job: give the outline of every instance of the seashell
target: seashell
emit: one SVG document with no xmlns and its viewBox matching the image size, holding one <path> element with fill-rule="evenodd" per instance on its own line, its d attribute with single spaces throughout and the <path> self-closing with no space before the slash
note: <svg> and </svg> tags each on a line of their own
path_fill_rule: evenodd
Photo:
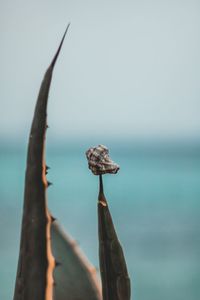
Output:
<svg viewBox="0 0 200 300">
<path fill-rule="evenodd" d="M 86 152 L 86 156 L 88 160 L 88 165 L 89 169 L 93 172 L 94 175 L 100 175 L 108 173 L 112 174 L 116 174 L 118 171 L 120 167 L 114 162 L 110 159 L 109 155 L 109 151 L 107 147 L 103 145 L 98 145 L 97 147 L 89 148 Z"/>
</svg>

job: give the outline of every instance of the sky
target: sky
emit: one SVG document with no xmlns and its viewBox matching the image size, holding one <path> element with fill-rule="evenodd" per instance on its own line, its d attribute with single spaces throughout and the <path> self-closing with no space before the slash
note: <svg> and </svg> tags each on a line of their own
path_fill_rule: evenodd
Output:
<svg viewBox="0 0 200 300">
<path fill-rule="evenodd" d="M 71 23 L 68 33 L 54 71 L 49 100 L 48 112 L 49 134 L 56 139 L 63 141 L 69 138 L 76 139 L 93 136 L 117 139 L 123 138 L 132 139 L 178 139 L 199 138 L 200 126 L 199 114 L 200 110 L 200 86 L 199 82 L 200 74 L 200 2 L 195 0 L 170 0 L 166 1 L 130 0 L 100 0 L 74 0 L 68 1 L 38 0 L 32 1 L 26 0 L 0 0 L 0 38 L 1 42 L 0 53 L 0 141 L 27 139 L 32 119 L 35 103 L 42 78 L 56 50 L 68 23 Z"/>
</svg>

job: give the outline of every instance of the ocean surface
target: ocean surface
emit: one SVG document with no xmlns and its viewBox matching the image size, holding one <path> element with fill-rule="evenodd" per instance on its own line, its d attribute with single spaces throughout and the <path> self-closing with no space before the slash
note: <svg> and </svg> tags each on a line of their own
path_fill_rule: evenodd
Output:
<svg viewBox="0 0 200 300">
<path fill-rule="evenodd" d="M 196 145 L 179 145 L 169 144 L 137 145 L 127 144 L 123 146 L 119 143 L 109 144 L 112 159 L 122 167 L 117 175 L 103 175 L 105 192 L 120 241 L 123 246 L 132 285 L 132 300 L 200 300 L 200 294 L 200 147 Z M 60 222 L 65 229 L 80 245 L 88 259 L 98 268 L 97 212 L 98 178 L 88 170 L 85 152 L 90 145 L 86 142 L 80 145 L 76 144 L 47 146 L 47 164 L 51 167 L 48 178 L 54 184 L 48 190 L 48 201 L 51 212 Z M 26 145 L 20 145 L 16 146 L 0 145 L 0 300 L 11 300 L 13 295 L 19 248 L 19 241 L 23 201 L 24 179 L 26 156 Z"/>
</svg>

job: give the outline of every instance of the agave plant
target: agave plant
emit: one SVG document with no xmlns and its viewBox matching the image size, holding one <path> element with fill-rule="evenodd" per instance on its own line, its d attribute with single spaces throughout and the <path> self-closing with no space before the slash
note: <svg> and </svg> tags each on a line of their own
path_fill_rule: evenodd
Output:
<svg viewBox="0 0 200 300">
<path fill-rule="evenodd" d="M 68 25 L 57 51 L 49 67 L 46 72 L 40 88 L 29 138 L 25 184 L 23 215 L 20 248 L 18 265 L 14 295 L 14 300 L 76 300 L 86 299 L 97 300 L 101 300 L 100 290 L 94 270 L 91 266 L 83 257 L 72 242 L 65 236 L 57 223 L 48 210 L 46 193 L 47 189 L 50 184 L 46 178 L 47 168 L 45 160 L 45 140 L 47 125 L 47 108 L 48 96 L 54 67 L 61 49 L 65 36 L 70 25 Z"/>
<path fill-rule="evenodd" d="M 115 173 L 115 168 L 106 161 L 106 172 L 100 173 L 100 186 L 98 206 L 99 240 L 99 250 L 100 266 L 102 282 L 102 295 L 100 285 L 94 268 L 84 256 L 78 246 L 63 230 L 59 224 L 51 214 L 48 209 L 46 196 L 48 187 L 51 183 L 47 181 L 46 175 L 48 170 L 45 159 L 45 141 L 47 125 L 47 109 L 48 97 L 53 71 L 65 37 L 69 27 L 68 25 L 57 51 L 50 65 L 45 74 L 42 82 L 37 100 L 29 138 L 25 184 L 23 213 L 20 248 L 14 295 L 13 300 L 102 300 L 124 300 L 130 300 L 130 283 L 122 249 L 118 240 L 106 199 L 103 192 L 103 187 L 102 174 L 107 173 Z"/>
<path fill-rule="evenodd" d="M 100 184 L 98 200 L 98 217 L 99 239 L 99 254 L 102 285 L 103 300 L 130 300 L 130 280 L 128 274 L 126 263 L 122 248 L 117 236 L 109 209 L 107 201 L 104 194 L 103 188 L 103 184 L 102 175 L 100 175 Z"/>
</svg>

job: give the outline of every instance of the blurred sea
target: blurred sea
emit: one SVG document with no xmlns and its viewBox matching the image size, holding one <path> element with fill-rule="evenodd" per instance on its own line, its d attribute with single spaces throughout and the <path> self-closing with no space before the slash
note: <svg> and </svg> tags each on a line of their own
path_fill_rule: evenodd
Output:
<svg viewBox="0 0 200 300">
<path fill-rule="evenodd" d="M 110 149 L 111 158 L 121 166 L 120 172 L 116 175 L 104 175 L 104 187 L 118 235 L 123 247 L 132 284 L 132 299 L 141 300 L 196 300 L 200 299 L 200 147 L 196 145 L 152 144 L 154 145 L 144 144 L 122 146 L 118 143 L 106 144 Z M 53 215 L 57 218 L 71 236 L 78 241 L 84 252 L 92 263 L 98 268 L 97 215 L 98 178 L 88 170 L 85 156 L 85 152 L 92 144 L 86 142 L 79 145 L 47 145 L 47 164 L 51 167 L 48 178 L 54 185 L 48 189 L 48 202 Z M 23 200 L 24 179 L 26 155 L 26 146 L 7 146 L 3 144 L 0 148 L 0 278 L 0 300 L 12 300 L 17 264 Z"/>
</svg>

